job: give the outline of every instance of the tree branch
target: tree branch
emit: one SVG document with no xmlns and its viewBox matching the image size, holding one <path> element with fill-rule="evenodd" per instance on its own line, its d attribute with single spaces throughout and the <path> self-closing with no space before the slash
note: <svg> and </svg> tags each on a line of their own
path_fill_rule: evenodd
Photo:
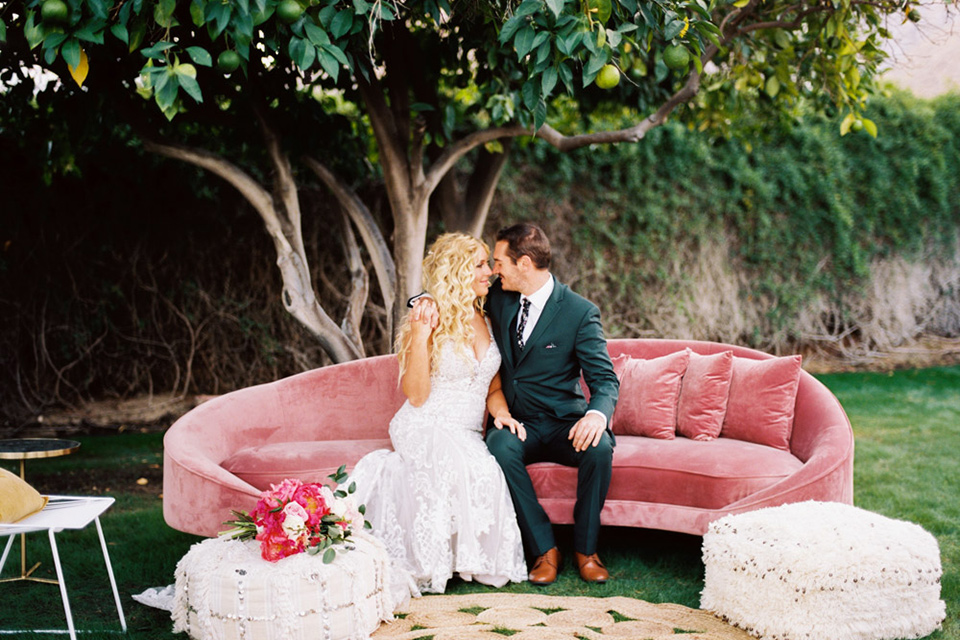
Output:
<svg viewBox="0 0 960 640">
<path fill-rule="evenodd" d="M 395 265 L 388 246 L 372 214 L 356 193 L 345 185 L 341 179 L 325 166 L 313 158 L 304 156 L 303 160 L 306 164 L 333 194 L 350 219 L 357 228 L 373 263 L 378 282 L 385 304 L 388 319 L 392 317 L 396 294 L 397 278 Z"/>
<path fill-rule="evenodd" d="M 475 147 L 503 137 L 509 138 L 535 134 L 532 130 L 518 125 L 496 127 L 475 132 L 470 134 L 456 142 L 448 145 L 444 153 L 440 155 L 425 174 L 424 187 L 431 194 L 440 181 L 455 164 L 458 160 Z"/>
<path fill-rule="evenodd" d="M 347 301 L 347 306 L 341 325 L 341 329 L 348 338 L 350 338 L 362 355 L 364 355 L 362 338 L 360 328 L 369 292 L 369 277 L 361 257 L 360 251 L 347 214 L 342 212 L 342 241 L 351 281 L 351 291 Z"/>
</svg>

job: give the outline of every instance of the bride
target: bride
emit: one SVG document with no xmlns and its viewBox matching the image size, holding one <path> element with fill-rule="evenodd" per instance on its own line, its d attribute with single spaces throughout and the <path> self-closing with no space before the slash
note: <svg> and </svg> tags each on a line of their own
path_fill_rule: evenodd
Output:
<svg viewBox="0 0 960 640">
<path fill-rule="evenodd" d="M 436 328 L 426 319 L 413 321 L 409 315 L 397 338 L 401 387 L 407 399 L 391 421 L 389 431 L 394 451 L 377 450 L 360 460 L 351 475 L 358 489 L 354 497 L 366 506 L 365 516 L 373 526 L 373 533 L 385 544 L 394 568 L 412 577 L 411 594 L 418 597 L 422 592 L 442 593 L 452 575 L 497 587 L 527 579 L 520 533 L 508 489 L 499 466 L 487 449 L 481 432 L 485 409 L 489 411 L 497 428 L 508 428 L 524 440 L 524 426 L 511 417 L 500 384 L 499 369 L 501 358 L 489 325 L 482 308 L 491 275 L 488 246 L 470 235 L 450 233 L 438 237 L 423 262 L 423 286 L 436 302 L 439 318 Z"/>
</svg>

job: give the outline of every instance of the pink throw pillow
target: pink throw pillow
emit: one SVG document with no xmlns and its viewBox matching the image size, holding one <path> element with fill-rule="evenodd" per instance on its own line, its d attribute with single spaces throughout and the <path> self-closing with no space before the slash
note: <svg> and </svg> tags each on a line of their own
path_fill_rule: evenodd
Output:
<svg viewBox="0 0 960 640">
<path fill-rule="evenodd" d="M 687 367 L 690 355 L 687 350 L 648 360 L 632 358 L 624 354 L 613 359 L 614 369 L 620 380 L 619 398 L 612 422 L 613 434 L 645 436 L 662 439 L 675 439 L 675 433 L 678 401 L 682 377 Z"/>
<path fill-rule="evenodd" d="M 677 421 L 677 430 L 680 435 L 699 441 L 715 440 L 720 434 L 726 413 L 732 376 L 734 356 L 732 350 L 705 356 L 691 351 L 689 364 L 683 378 L 678 404 Z"/>
<path fill-rule="evenodd" d="M 726 415 L 720 436 L 755 443 L 789 451 L 789 443 L 792 430 L 802 359 L 800 355 L 760 360 L 737 357 L 733 358 L 733 370 Z"/>
</svg>

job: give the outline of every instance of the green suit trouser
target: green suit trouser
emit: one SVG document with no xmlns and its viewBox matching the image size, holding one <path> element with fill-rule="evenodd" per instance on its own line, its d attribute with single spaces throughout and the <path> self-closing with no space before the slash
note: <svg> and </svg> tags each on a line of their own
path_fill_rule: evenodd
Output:
<svg viewBox="0 0 960 640">
<path fill-rule="evenodd" d="M 544 460 L 578 468 L 576 500 L 574 511 L 574 550 L 588 555 L 596 552 L 600 526 L 600 512 L 603 507 L 609 486 L 612 472 L 613 440 L 607 430 L 596 447 L 588 447 L 585 451 L 577 452 L 568 438 L 569 431 L 575 423 L 526 423 L 526 440 L 522 441 L 507 429 L 497 429 L 491 422 L 486 435 L 487 446 L 500 465 L 510 490 L 526 552 L 532 558 L 538 557 L 556 545 L 551 522 L 537 499 L 526 465 Z"/>
</svg>

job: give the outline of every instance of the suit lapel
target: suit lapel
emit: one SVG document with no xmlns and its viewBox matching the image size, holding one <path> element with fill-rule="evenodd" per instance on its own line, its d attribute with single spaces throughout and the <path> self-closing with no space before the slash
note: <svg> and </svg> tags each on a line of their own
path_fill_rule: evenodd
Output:
<svg viewBox="0 0 960 640">
<path fill-rule="evenodd" d="M 563 287 L 560 282 L 554 279 L 554 288 L 540 316 L 534 329 L 526 343 L 525 347 L 517 359 L 516 366 L 519 366 L 535 348 L 559 311 L 564 294 Z"/>
</svg>

